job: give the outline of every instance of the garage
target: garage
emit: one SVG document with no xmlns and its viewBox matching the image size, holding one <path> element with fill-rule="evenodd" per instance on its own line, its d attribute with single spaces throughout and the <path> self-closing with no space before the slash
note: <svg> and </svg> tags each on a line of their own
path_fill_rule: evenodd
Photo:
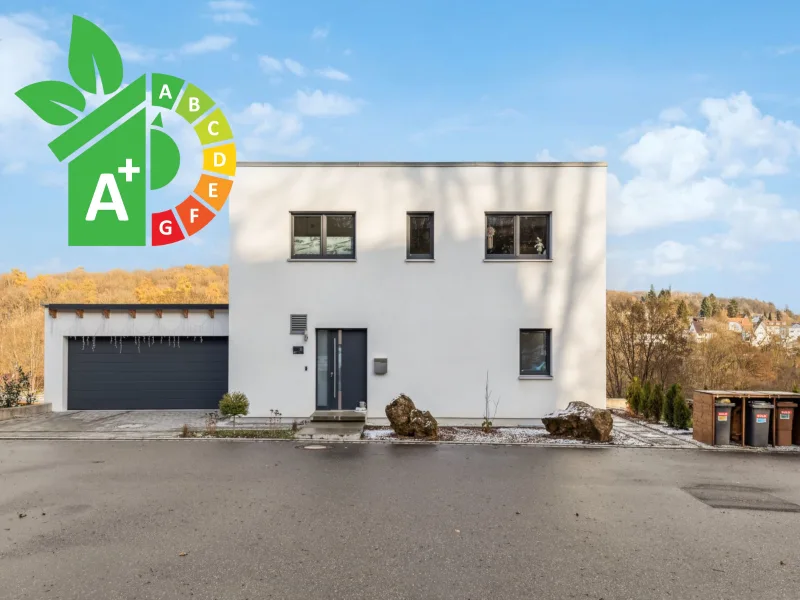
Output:
<svg viewBox="0 0 800 600">
<path fill-rule="evenodd" d="M 68 410 L 203 409 L 215 409 L 228 387 L 228 337 L 161 337 L 143 336 L 139 337 L 99 337 L 68 339 L 67 402 Z"/>
</svg>

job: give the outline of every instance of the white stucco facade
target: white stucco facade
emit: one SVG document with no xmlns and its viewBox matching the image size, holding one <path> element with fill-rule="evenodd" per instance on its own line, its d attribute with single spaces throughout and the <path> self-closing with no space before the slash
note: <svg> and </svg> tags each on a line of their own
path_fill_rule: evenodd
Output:
<svg viewBox="0 0 800 600">
<path fill-rule="evenodd" d="M 229 387 L 248 394 L 252 416 L 265 416 L 274 408 L 286 418 L 307 418 L 316 410 L 315 329 L 358 328 L 367 330 L 367 419 L 375 423 L 384 419 L 384 406 L 402 392 L 443 422 L 477 423 L 482 418 L 487 371 L 493 398 L 499 398 L 496 423 L 531 422 L 575 399 L 605 407 L 606 165 L 601 163 L 519 164 L 256 164 L 240 163 L 231 199 Z M 356 260 L 291 261 L 292 211 L 353 212 L 356 216 Z M 550 213 L 550 260 L 486 260 L 486 212 Z M 520 329 L 549 329 L 551 338 L 551 377 L 520 377 Z M 406 259 L 407 213 L 413 210 L 434 212 L 434 261 L 411 262 Z M 308 315 L 308 340 L 288 332 L 291 314 Z M 373 358 L 387 358 L 388 374 L 373 374 Z M 304 354 L 293 354 L 292 347 L 304 345 Z"/>
<path fill-rule="evenodd" d="M 139 342 L 147 344 L 147 338 L 152 337 L 158 342 L 179 336 L 228 337 L 228 309 L 213 309 L 213 318 L 208 308 L 196 308 L 186 309 L 186 317 L 182 309 L 160 307 L 156 305 L 134 309 L 123 306 L 111 308 L 100 305 L 77 308 L 44 308 L 45 355 L 44 360 L 44 401 L 51 403 L 53 412 L 67 410 L 68 368 L 68 338 L 84 339 L 90 348 L 94 338 L 113 336 L 124 337 L 124 343 L 132 344 L 137 337 L 143 339 Z"/>
</svg>

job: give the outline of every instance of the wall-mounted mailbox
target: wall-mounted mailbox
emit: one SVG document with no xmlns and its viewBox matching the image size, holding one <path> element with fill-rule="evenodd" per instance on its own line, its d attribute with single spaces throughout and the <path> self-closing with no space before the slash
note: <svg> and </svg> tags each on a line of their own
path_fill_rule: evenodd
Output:
<svg viewBox="0 0 800 600">
<path fill-rule="evenodd" d="M 304 354 L 304 346 L 293 346 L 293 354 Z"/>
<path fill-rule="evenodd" d="M 374 358 L 374 373 L 377 375 L 386 375 L 388 368 L 388 358 Z"/>
</svg>

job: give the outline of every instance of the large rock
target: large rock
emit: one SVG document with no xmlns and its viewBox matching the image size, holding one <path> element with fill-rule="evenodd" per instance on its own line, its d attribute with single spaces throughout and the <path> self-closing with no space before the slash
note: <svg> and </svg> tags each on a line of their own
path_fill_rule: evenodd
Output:
<svg viewBox="0 0 800 600">
<path fill-rule="evenodd" d="M 597 409 L 586 403 L 577 401 L 570 402 L 566 409 L 545 416 L 542 420 L 548 432 L 553 435 L 561 435 L 572 438 L 604 442 L 610 441 L 613 424 L 613 420 L 610 411 L 602 409 Z"/>
<path fill-rule="evenodd" d="M 438 437 L 438 423 L 429 411 L 422 411 L 418 410 L 411 399 L 406 394 L 401 394 L 385 407 L 385 412 L 393 430 L 400 436 L 413 437 Z"/>
<path fill-rule="evenodd" d="M 438 437 L 438 423 L 429 411 L 422 411 L 415 409 L 410 412 L 409 424 L 410 436 L 417 437 L 434 438 Z"/>
</svg>

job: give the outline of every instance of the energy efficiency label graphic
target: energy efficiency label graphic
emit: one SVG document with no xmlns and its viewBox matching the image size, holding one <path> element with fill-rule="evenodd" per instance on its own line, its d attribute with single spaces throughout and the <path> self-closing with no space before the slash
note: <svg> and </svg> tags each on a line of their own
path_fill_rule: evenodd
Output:
<svg viewBox="0 0 800 600">
<path fill-rule="evenodd" d="M 54 126 L 70 126 L 50 143 L 49 147 L 59 162 L 68 162 L 68 242 L 70 246 L 143 246 L 147 244 L 147 191 L 166 187 L 177 175 L 181 161 L 178 145 L 163 129 L 162 111 L 173 111 L 193 127 L 202 147 L 202 173 L 195 187 L 173 209 L 149 213 L 152 246 L 160 246 L 177 242 L 200 231 L 221 211 L 230 193 L 236 168 L 236 151 L 230 126 L 222 111 L 208 95 L 195 85 L 175 76 L 157 73 L 141 76 L 123 87 L 123 63 L 117 47 L 107 34 L 87 20 L 74 15 L 68 57 L 69 73 L 77 87 L 60 81 L 41 81 L 20 89 L 16 95 L 43 120 Z M 95 109 L 85 113 L 88 94 L 97 94 L 98 79 L 104 96 L 113 94 Z M 159 113 L 148 123 L 148 109 Z"/>
</svg>

